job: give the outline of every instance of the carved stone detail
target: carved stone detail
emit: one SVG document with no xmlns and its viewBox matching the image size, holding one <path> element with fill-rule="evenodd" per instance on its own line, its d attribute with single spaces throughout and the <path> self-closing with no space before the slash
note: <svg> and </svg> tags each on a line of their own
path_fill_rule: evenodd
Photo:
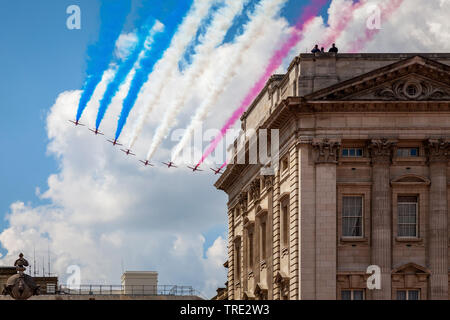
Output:
<svg viewBox="0 0 450 320">
<path fill-rule="evenodd" d="M 432 83 L 418 80 L 401 80 L 385 86 L 380 88 L 374 92 L 374 96 L 381 99 L 386 100 L 442 100 L 450 98 L 450 92 L 443 88 L 438 87 L 433 84 Z"/>
<path fill-rule="evenodd" d="M 248 197 L 248 196 L 246 192 L 241 192 L 239 195 L 239 201 L 238 199 L 239 204 L 242 214 L 243 214 L 247 211 Z"/>
<path fill-rule="evenodd" d="M 392 157 L 394 147 L 397 143 L 397 141 L 384 138 L 379 139 L 374 139 L 370 141 L 368 148 L 370 152 L 372 161 L 373 164 L 380 163 L 386 164 L 390 164 Z"/>
<path fill-rule="evenodd" d="M 429 162 L 448 162 L 449 160 L 450 150 L 450 143 L 448 140 L 440 139 L 428 139 L 426 147 L 426 151 L 428 156 Z"/>
<path fill-rule="evenodd" d="M 250 187 L 250 192 L 252 196 L 252 199 L 257 200 L 259 200 L 260 196 L 260 187 L 261 189 L 260 183 L 260 179 L 255 179 L 255 180 L 251 182 Z"/>
<path fill-rule="evenodd" d="M 272 188 L 274 183 L 274 176 L 270 176 L 266 175 L 267 176 L 263 176 L 264 182 L 265 185 L 267 189 Z"/>
<path fill-rule="evenodd" d="M 340 142 L 335 140 L 331 140 L 327 138 L 322 139 L 313 139 L 312 145 L 316 152 L 316 163 L 320 164 L 321 163 L 332 163 L 336 164 L 337 163 L 340 147 Z"/>
</svg>

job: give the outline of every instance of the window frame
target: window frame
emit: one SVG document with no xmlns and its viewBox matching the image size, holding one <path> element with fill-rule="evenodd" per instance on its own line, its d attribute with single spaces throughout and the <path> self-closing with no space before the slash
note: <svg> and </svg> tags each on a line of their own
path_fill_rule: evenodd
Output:
<svg viewBox="0 0 450 320">
<path fill-rule="evenodd" d="M 255 255 L 254 252 L 254 232 L 253 230 L 249 230 L 248 233 L 247 238 L 248 236 L 248 266 L 249 270 L 253 270 L 254 264 Z"/>
<path fill-rule="evenodd" d="M 260 226 L 260 259 L 261 261 L 265 261 L 267 258 L 267 225 L 266 220 L 264 217 L 261 221 Z"/>
<path fill-rule="evenodd" d="M 286 196 L 280 200 L 280 222 L 281 246 L 282 248 L 286 248 L 289 247 L 290 237 L 290 228 L 289 230 L 290 224 L 290 213 L 289 206 L 290 208 L 289 198 Z M 283 209 L 286 208 L 286 210 Z"/>
<path fill-rule="evenodd" d="M 396 157 L 399 158 L 419 158 L 420 156 L 420 147 L 418 147 L 412 146 L 414 147 L 410 147 L 404 146 L 406 147 L 398 147 L 396 150 Z M 416 150 L 417 154 L 415 155 L 411 155 L 411 152 L 413 149 Z M 408 150 L 407 155 L 401 154 L 401 150 L 402 152 L 404 150 Z"/>
<path fill-rule="evenodd" d="M 362 301 L 366 300 L 365 290 L 361 288 L 353 289 L 349 289 L 345 288 L 347 289 L 341 289 L 340 292 L 340 300 L 347 301 Z M 360 300 L 356 300 L 354 299 L 354 295 L 355 291 L 358 291 L 362 293 L 362 299 Z M 350 292 L 350 299 L 343 299 L 343 292 L 345 291 Z"/>
<path fill-rule="evenodd" d="M 397 227 L 396 237 L 399 239 L 419 239 L 420 237 L 419 230 L 420 208 L 419 201 L 420 199 L 420 195 L 407 195 L 397 194 L 397 217 L 396 225 L 397 223 L 396 229 Z M 414 204 L 415 206 L 415 235 L 413 236 L 408 235 L 404 236 L 405 235 L 400 235 L 400 225 L 412 225 L 412 223 L 400 223 L 399 214 L 399 208 L 400 204 L 405 204 L 409 205 Z M 399 199 L 401 197 L 414 197 L 416 198 L 416 202 L 400 202 Z"/>
<path fill-rule="evenodd" d="M 365 154 L 365 151 L 363 147 L 343 147 L 340 153 L 340 155 L 341 157 L 346 159 L 349 158 L 364 158 Z M 344 155 L 344 151 L 348 150 L 347 155 Z M 354 155 L 351 155 L 351 150 L 354 150 Z M 358 155 L 358 150 L 361 150 L 361 155 Z"/>
<path fill-rule="evenodd" d="M 396 290 L 396 300 L 403 301 L 420 301 L 421 299 L 421 290 L 416 288 L 412 289 L 400 289 Z M 415 292 L 417 292 L 417 296 L 418 298 L 417 300 L 413 299 L 409 299 L 410 297 L 409 293 L 414 291 Z M 398 299 L 398 296 L 399 292 L 405 292 L 405 299 Z"/>
<path fill-rule="evenodd" d="M 342 239 L 360 239 L 364 238 L 365 226 L 364 228 L 365 220 L 365 209 L 364 211 L 365 201 L 364 194 L 342 194 L 341 201 L 341 217 L 340 215 L 341 223 L 341 229 L 340 231 Z M 361 199 L 361 206 L 360 227 L 360 231 L 361 229 L 360 235 L 355 236 L 349 235 L 344 235 L 344 219 L 347 218 L 354 218 L 357 216 L 344 216 L 344 199 L 347 198 L 355 198 L 357 197 Z"/>
<path fill-rule="evenodd" d="M 241 255 L 241 251 L 242 247 L 241 243 L 241 239 L 239 236 L 234 242 L 234 248 L 235 256 L 234 254 L 235 263 L 234 268 L 235 282 L 240 282 L 242 276 L 241 259 L 242 261 Z"/>
</svg>

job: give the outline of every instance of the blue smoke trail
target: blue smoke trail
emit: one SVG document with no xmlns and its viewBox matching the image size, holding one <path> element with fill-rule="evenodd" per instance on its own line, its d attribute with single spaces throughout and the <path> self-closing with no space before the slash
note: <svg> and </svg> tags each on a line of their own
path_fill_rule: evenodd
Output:
<svg viewBox="0 0 450 320">
<path fill-rule="evenodd" d="M 120 64 L 113 80 L 109 83 L 101 101 L 100 104 L 96 120 L 96 129 L 98 130 L 106 112 L 112 100 L 126 79 L 129 73 L 137 61 L 141 52 L 145 46 L 146 40 L 152 28 L 156 25 L 156 20 L 151 16 L 151 12 L 160 12 L 160 2 L 156 3 L 151 0 L 147 0 L 141 7 L 139 11 L 140 16 L 136 24 L 138 28 L 137 33 L 137 38 L 138 40 L 133 50 L 123 63 Z"/>
<path fill-rule="evenodd" d="M 173 2 L 171 6 L 165 6 L 161 11 L 162 18 L 156 17 L 159 20 L 165 25 L 165 32 L 155 36 L 154 44 L 151 51 L 147 51 L 144 56 L 140 60 L 139 65 L 136 69 L 136 73 L 131 83 L 129 91 L 124 101 L 116 130 L 115 139 L 118 139 L 125 125 L 130 112 L 133 107 L 142 86 L 146 82 L 148 75 L 152 72 L 155 65 L 163 55 L 165 51 L 169 46 L 172 38 L 176 32 L 180 23 L 192 4 L 192 0 L 180 0 Z M 164 5 L 166 5 L 166 1 L 164 1 Z"/>
<path fill-rule="evenodd" d="M 138 40 L 136 45 L 131 54 L 127 57 L 125 61 L 119 65 L 118 69 L 115 74 L 114 79 L 109 83 L 102 99 L 101 99 L 99 108 L 96 120 L 96 129 L 98 129 L 109 105 L 129 73 L 138 59 L 140 54 L 143 49 L 148 35 L 152 27 L 155 23 L 155 20 L 153 18 L 149 18 L 150 21 L 146 23 L 138 30 L 137 35 Z"/>
<path fill-rule="evenodd" d="M 98 42 L 88 48 L 87 78 L 83 86 L 83 91 L 79 102 L 76 119 L 79 120 L 96 87 L 101 80 L 103 73 L 108 67 L 113 55 L 116 41 L 120 34 L 128 14 L 131 8 L 131 4 L 130 0 L 110 0 L 102 2 L 101 11 L 101 24 Z"/>
</svg>

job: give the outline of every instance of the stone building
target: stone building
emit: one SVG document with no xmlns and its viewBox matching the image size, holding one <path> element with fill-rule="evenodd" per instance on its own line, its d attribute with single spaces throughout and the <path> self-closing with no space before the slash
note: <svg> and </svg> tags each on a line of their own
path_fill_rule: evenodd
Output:
<svg viewBox="0 0 450 320">
<path fill-rule="evenodd" d="M 273 176 L 261 176 L 261 165 L 231 164 L 214 185 L 228 194 L 228 299 L 449 299 L 449 262 L 450 248 L 448 208 L 450 203 L 450 54 L 325 54 L 301 54 L 292 61 L 286 74 L 273 76 L 241 119 L 243 129 L 280 129 L 280 162 Z M 367 290 L 367 269 L 371 264 L 381 268 L 381 290 Z"/>
</svg>

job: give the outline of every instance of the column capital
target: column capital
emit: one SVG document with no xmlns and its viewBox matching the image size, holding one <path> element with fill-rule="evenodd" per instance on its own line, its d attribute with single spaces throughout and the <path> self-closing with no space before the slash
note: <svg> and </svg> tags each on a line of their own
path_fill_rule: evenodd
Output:
<svg viewBox="0 0 450 320">
<path fill-rule="evenodd" d="M 393 150 L 397 143 L 397 140 L 384 138 L 379 138 L 375 139 L 369 140 L 368 147 L 371 156 L 372 164 L 390 164 L 393 154 Z"/>
<path fill-rule="evenodd" d="M 264 180 L 264 184 L 266 187 L 267 188 L 272 188 L 274 184 L 275 178 L 274 176 L 270 176 L 266 175 L 267 176 L 262 176 L 262 177 Z"/>
<path fill-rule="evenodd" d="M 429 163 L 438 162 L 447 162 L 449 161 L 450 149 L 450 142 L 447 140 L 440 138 L 436 139 L 428 139 L 426 142 L 426 150 L 428 158 Z"/>
<path fill-rule="evenodd" d="M 260 196 L 260 187 L 261 189 L 260 183 L 260 179 L 258 178 L 254 180 L 253 180 L 250 185 L 250 192 L 252 196 L 252 197 L 255 201 L 259 200 Z"/>
<path fill-rule="evenodd" d="M 338 157 L 341 144 L 340 140 L 335 139 L 323 138 L 316 138 L 312 140 L 312 145 L 316 155 L 316 164 L 325 164 L 323 163 L 337 164 Z"/>
<path fill-rule="evenodd" d="M 242 209 L 242 214 L 246 212 L 247 210 L 247 203 L 248 197 L 247 192 L 241 192 L 239 195 L 239 200 L 238 200 L 241 211 Z"/>
</svg>

